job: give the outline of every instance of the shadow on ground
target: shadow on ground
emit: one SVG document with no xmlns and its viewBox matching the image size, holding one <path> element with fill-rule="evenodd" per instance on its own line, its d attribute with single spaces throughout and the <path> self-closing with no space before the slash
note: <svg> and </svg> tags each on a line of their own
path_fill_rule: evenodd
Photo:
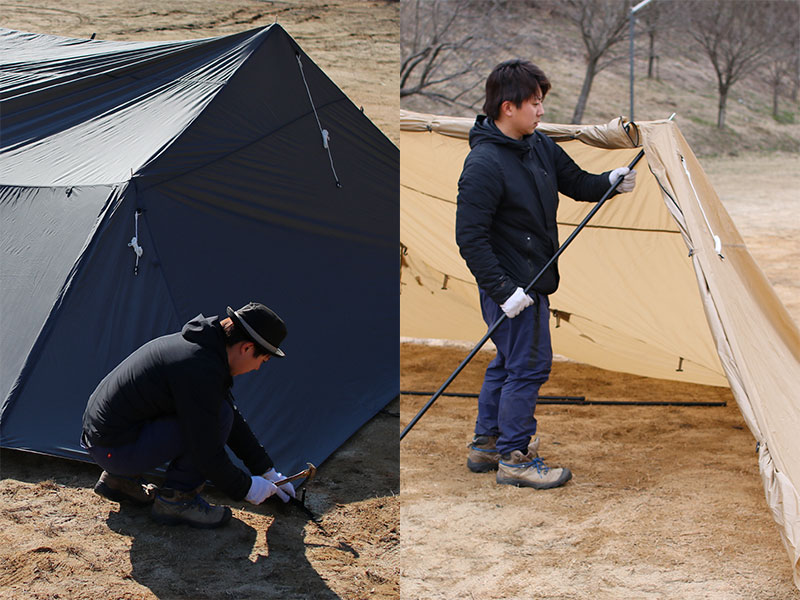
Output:
<svg viewBox="0 0 800 600">
<path fill-rule="evenodd" d="M 73 580 L 107 580 L 108 598 L 128 597 L 140 583 L 158 598 L 278 598 L 293 600 L 369 597 L 397 597 L 399 590 L 396 550 L 399 533 L 399 487 L 398 400 L 394 401 L 362 428 L 318 469 L 316 478 L 308 486 L 306 504 L 320 520 L 315 524 L 301 508 L 272 499 L 257 507 L 241 502 L 233 502 L 212 487 L 202 494 L 211 502 L 231 505 L 234 515 L 230 524 L 217 530 L 196 530 L 185 526 L 167 527 L 151 522 L 148 509 L 126 507 L 97 497 L 91 491 L 101 471 L 96 465 L 5 449 L 0 452 L 0 474 L 15 503 L 7 503 L 8 511 L 24 511 L 26 493 L 39 499 L 44 504 L 39 488 L 58 496 L 58 503 L 49 502 L 49 513 L 32 509 L 27 516 L 35 528 L 44 529 L 55 513 L 73 515 L 75 520 L 60 533 L 74 555 L 98 557 L 88 562 L 85 574 L 77 570 L 68 575 Z M 46 574 L 50 584 L 58 584 L 59 571 Z M 125 560 L 124 547 L 129 547 L 130 564 Z"/>
</svg>

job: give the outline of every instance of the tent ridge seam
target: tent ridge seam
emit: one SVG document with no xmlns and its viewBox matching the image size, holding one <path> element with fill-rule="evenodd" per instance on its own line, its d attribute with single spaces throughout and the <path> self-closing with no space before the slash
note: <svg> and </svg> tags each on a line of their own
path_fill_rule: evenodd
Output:
<svg viewBox="0 0 800 600">
<path fill-rule="evenodd" d="M 311 114 L 310 110 L 290 121 L 282 124 L 259 137 L 254 139 L 247 143 L 225 153 L 217 156 L 206 162 L 158 181 L 158 185 L 166 183 L 205 168 L 240 152 L 258 143 Z M 342 97 L 324 104 L 320 109 L 348 100 L 344 94 Z M 182 134 L 175 137 L 169 145 L 162 149 L 162 152 L 175 143 L 182 135 Z M 145 167 L 136 174 L 147 178 Z M 153 185 L 141 187 L 143 191 L 150 189 Z M 184 132 L 190 128 L 191 122 L 184 130 Z"/>
</svg>

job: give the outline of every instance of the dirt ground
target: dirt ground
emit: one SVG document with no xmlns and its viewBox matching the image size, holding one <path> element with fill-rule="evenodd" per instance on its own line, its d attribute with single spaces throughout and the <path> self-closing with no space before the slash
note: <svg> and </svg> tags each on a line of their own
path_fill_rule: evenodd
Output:
<svg viewBox="0 0 800 600">
<path fill-rule="evenodd" d="M 306 504 L 321 521 L 317 525 L 299 508 L 272 499 L 257 508 L 244 502 L 233 503 L 212 489 L 205 496 L 209 501 L 231 505 L 234 518 L 228 526 L 212 531 L 160 526 L 149 520 L 148 509 L 130 508 L 98 497 L 91 490 L 101 470 L 93 465 L 0 449 L 0 599 L 78 599 L 95 600 L 186 599 L 197 600 L 282 598 L 291 600 L 397 598 L 399 591 L 399 514 L 397 462 L 398 431 L 396 401 L 364 427 L 320 467 L 307 492 Z"/>
<path fill-rule="evenodd" d="M 540 405 L 537 409 L 542 456 L 548 464 L 568 466 L 575 476 L 561 489 L 538 491 L 496 485 L 493 474 L 473 474 L 466 469 L 466 454 L 477 410 L 476 399 L 441 397 L 401 443 L 401 592 L 405 599 L 685 599 L 800 599 L 776 526 L 769 514 L 759 476 L 754 439 L 746 427 L 728 389 L 669 382 L 610 372 L 571 362 L 557 362 L 542 394 L 584 396 L 589 400 L 727 402 L 725 407 L 669 407 Z M 434 391 L 467 354 L 467 349 L 403 344 L 401 348 L 401 390 Z M 455 392 L 477 392 L 492 352 L 481 351 L 450 387 Z M 401 425 L 405 425 L 428 398 L 401 395 Z"/>
<path fill-rule="evenodd" d="M 796 324 L 800 324 L 800 192 L 800 155 L 791 153 L 778 153 L 768 154 L 748 153 L 733 157 L 704 158 L 700 161 L 723 204 L 732 217 L 750 252 L 767 276 L 777 294 L 793 318 Z"/>
<path fill-rule="evenodd" d="M 234 519 L 228 527 L 213 532 L 157 527 L 143 510 L 127 510 L 94 494 L 91 489 L 101 471 L 95 466 L 7 450 L 0 451 L 0 598 L 75 599 L 252 599 L 398 598 L 399 590 L 398 403 L 394 402 L 324 463 L 308 489 L 307 504 L 322 519 L 320 525 L 310 522 L 300 509 L 272 504 L 257 507 L 233 502 Z M 98 39 L 129 40 L 189 39 L 238 32 L 278 21 L 312 58 L 395 144 L 399 141 L 398 115 L 399 33 L 398 3 L 380 0 L 236 1 L 64 0 L 60 2 L 0 2 L 1 26 L 28 31 L 87 38 L 96 33 Z M 211 491 L 208 499 L 224 503 L 227 499 Z"/>
</svg>

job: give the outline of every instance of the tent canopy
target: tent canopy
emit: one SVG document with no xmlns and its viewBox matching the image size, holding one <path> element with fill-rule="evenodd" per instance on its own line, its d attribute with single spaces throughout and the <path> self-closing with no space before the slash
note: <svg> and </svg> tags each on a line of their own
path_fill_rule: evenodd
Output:
<svg viewBox="0 0 800 600">
<path fill-rule="evenodd" d="M 274 309 L 287 322 L 286 357 L 263 370 L 236 378 L 233 396 L 252 428 L 284 473 L 314 462 L 319 464 L 398 393 L 397 309 L 398 150 L 326 76 L 279 25 L 231 35 L 191 41 L 146 43 L 83 40 L 0 30 L 0 111 L 4 123 L 0 143 L 0 432 L 1 446 L 87 460 L 78 443 L 86 399 L 103 376 L 138 346 L 155 337 L 175 331 L 197 314 L 225 316 L 225 308 L 259 300 Z M 328 150 L 323 145 L 321 127 L 329 133 Z"/>
<path fill-rule="evenodd" d="M 600 126 L 539 124 L 539 130 L 555 139 L 584 170 L 597 173 L 628 164 L 642 147 L 646 155 L 637 165 L 637 185 L 633 193 L 618 195 L 608 201 L 560 258 L 561 286 L 551 297 L 553 346 L 556 352 L 579 361 L 608 369 L 659 378 L 731 387 L 747 424 L 760 445 L 759 463 L 767 499 L 792 562 L 796 584 L 800 586 L 800 449 L 797 434 L 800 429 L 800 332 L 749 252 L 675 122 L 657 121 L 635 124 L 616 121 Z M 413 338 L 438 338 L 476 341 L 487 329 L 481 318 L 476 283 L 460 257 L 454 239 L 457 180 L 469 149 L 467 137 L 474 120 L 404 112 L 401 116 L 401 243 L 404 251 L 401 273 L 401 335 Z M 557 218 L 561 240 L 565 239 L 591 208 L 561 195 Z"/>
</svg>

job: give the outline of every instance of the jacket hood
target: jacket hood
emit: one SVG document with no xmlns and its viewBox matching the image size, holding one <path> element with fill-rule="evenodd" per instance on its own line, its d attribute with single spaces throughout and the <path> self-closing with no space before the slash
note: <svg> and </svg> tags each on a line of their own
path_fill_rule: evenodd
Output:
<svg viewBox="0 0 800 600">
<path fill-rule="evenodd" d="M 219 316 L 205 317 L 201 313 L 185 324 L 181 331 L 181 336 L 187 341 L 198 345 L 216 354 L 224 361 L 227 384 L 229 388 L 233 382 L 232 378 L 228 372 L 228 358 L 226 350 L 225 339 Z"/>
<path fill-rule="evenodd" d="M 469 133 L 469 144 L 471 149 L 482 143 L 492 143 L 497 145 L 506 146 L 520 154 L 524 154 L 530 151 L 530 139 L 534 134 L 524 136 L 521 140 L 514 139 L 504 134 L 496 125 L 494 121 L 485 115 L 477 115 L 475 123 Z"/>
<path fill-rule="evenodd" d="M 219 326 L 219 316 L 213 316 L 207 318 L 200 314 L 185 324 L 181 331 L 182 337 L 186 340 L 204 347 L 215 349 L 221 348 L 224 349 L 224 340 L 221 329 Z"/>
</svg>

